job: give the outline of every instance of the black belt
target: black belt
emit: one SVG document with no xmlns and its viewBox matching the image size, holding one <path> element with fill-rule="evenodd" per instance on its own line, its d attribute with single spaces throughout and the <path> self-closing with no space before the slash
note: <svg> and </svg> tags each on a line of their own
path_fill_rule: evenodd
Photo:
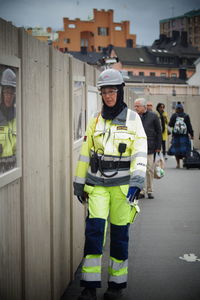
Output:
<svg viewBox="0 0 200 300">
<path fill-rule="evenodd" d="M 102 161 L 101 159 L 100 165 L 101 163 L 101 167 L 103 171 L 106 170 L 114 170 L 119 169 L 117 170 L 124 169 L 129 169 L 130 167 L 130 161 L 120 161 L 122 162 L 114 161 Z"/>
</svg>

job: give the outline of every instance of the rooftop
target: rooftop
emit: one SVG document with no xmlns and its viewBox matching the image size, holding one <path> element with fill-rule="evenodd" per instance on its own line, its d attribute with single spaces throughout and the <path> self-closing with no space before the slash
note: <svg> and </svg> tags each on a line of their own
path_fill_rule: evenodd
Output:
<svg viewBox="0 0 200 300">
<path fill-rule="evenodd" d="M 166 19 L 162 19 L 158 22 L 163 23 L 168 22 L 168 21 L 177 19 L 181 18 L 180 19 L 184 18 L 188 18 L 196 16 L 200 16 L 200 9 L 196 9 L 191 11 L 190 11 L 186 13 L 183 15 L 178 16 Z"/>
</svg>

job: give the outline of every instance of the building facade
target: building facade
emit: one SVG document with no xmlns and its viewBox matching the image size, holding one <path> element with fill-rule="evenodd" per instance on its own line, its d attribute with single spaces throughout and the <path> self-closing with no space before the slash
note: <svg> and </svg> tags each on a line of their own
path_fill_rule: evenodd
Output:
<svg viewBox="0 0 200 300">
<path fill-rule="evenodd" d="M 166 83 L 170 80 L 177 83 L 183 83 L 193 75 L 195 71 L 195 66 L 194 62 L 200 57 L 200 51 L 193 47 L 187 43 L 187 33 L 183 32 L 173 31 L 173 37 L 169 38 L 162 34 L 159 39 L 154 41 L 151 47 L 132 48 L 132 49 L 117 47 L 113 47 L 110 56 L 118 57 L 118 63 L 114 64 L 113 67 L 123 72 L 127 79 L 138 82 L 158 82 Z"/>
<path fill-rule="evenodd" d="M 168 37 L 172 37 L 172 32 L 175 31 L 180 31 L 178 32 L 186 31 L 187 33 L 188 39 L 188 43 L 195 47 L 197 47 L 200 51 L 200 9 L 196 9 L 198 10 L 193 10 L 184 14 L 184 15 L 179 16 L 166 19 L 160 20 L 160 34 L 164 34 Z"/>
<path fill-rule="evenodd" d="M 74 51 L 81 51 L 84 47 L 87 51 L 96 52 L 100 52 L 109 45 L 114 45 L 118 47 L 136 47 L 136 34 L 130 34 L 130 21 L 123 21 L 119 23 L 113 22 L 113 9 L 107 10 L 109 11 L 93 9 L 93 20 L 82 21 L 79 19 L 71 20 L 68 18 L 63 18 L 64 26 L 64 31 L 58 31 L 58 39 L 55 41 L 53 41 L 53 46 L 63 52 Z"/>
</svg>

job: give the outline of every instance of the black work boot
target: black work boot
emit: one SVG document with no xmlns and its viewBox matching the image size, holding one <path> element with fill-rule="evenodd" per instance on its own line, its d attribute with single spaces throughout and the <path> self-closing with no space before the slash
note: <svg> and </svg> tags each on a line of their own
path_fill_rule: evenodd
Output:
<svg viewBox="0 0 200 300">
<path fill-rule="evenodd" d="M 77 300 L 95 300 L 97 299 L 96 292 L 96 288 L 84 288 L 84 289 L 81 293 L 81 294 L 78 298 Z"/>
<path fill-rule="evenodd" d="M 104 300 L 116 300 L 121 298 L 122 296 L 122 289 L 110 288 L 110 286 L 104 294 Z"/>
</svg>

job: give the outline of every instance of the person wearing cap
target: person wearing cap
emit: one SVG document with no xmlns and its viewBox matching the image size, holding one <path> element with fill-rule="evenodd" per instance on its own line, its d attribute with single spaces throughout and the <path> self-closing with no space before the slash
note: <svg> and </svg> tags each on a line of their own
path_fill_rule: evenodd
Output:
<svg viewBox="0 0 200 300">
<path fill-rule="evenodd" d="M 180 163 L 183 158 L 191 151 L 191 144 L 190 139 L 193 139 L 194 134 L 189 115 L 184 112 L 184 108 L 181 102 L 177 102 L 175 109 L 175 113 L 173 113 L 171 117 L 168 125 L 172 128 L 172 138 L 171 145 L 168 151 L 168 155 L 175 156 L 177 164 L 175 167 L 179 169 L 181 167 Z"/>
<path fill-rule="evenodd" d="M 145 133 L 140 118 L 137 113 L 127 108 L 127 106 L 124 101 L 124 81 L 120 72 L 113 69 L 107 69 L 100 74 L 97 85 L 99 89 L 102 100 L 102 108 L 101 112 L 92 117 L 88 124 L 79 157 L 74 182 L 74 193 L 82 204 L 88 201 L 88 214 L 86 221 L 84 255 L 83 259 L 80 284 L 84 288 L 78 298 L 80 300 L 92 300 L 97 299 L 96 292 L 96 288 L 101 288 L 101 264 L 104 244 L 105 240 L 108 217 L 110 222 L 110 253 L 108 273 L 108 288 L 104 294 L 104 299 L 117 299 L 121 298 L 123 289 L 127 287 L 128 265 L 128 252 L 129 226 L 133 221 L 136 210 L 135 201 L 144 185 L 146 171 L 147 153 L 147 142 Z"/>
<path fill-rule="evenodd" d="M 1 89 L 0 112 L 0 173 L 3 173 L 15 167 L 16 161 L 16 154 L 15 156 L 16 148 L 16 127 L 15 106 L 15 102 L 16 80 L 16 75 L 11 69 L 7 68 L 2 72 L 1 83 Z"/>
</svg>

